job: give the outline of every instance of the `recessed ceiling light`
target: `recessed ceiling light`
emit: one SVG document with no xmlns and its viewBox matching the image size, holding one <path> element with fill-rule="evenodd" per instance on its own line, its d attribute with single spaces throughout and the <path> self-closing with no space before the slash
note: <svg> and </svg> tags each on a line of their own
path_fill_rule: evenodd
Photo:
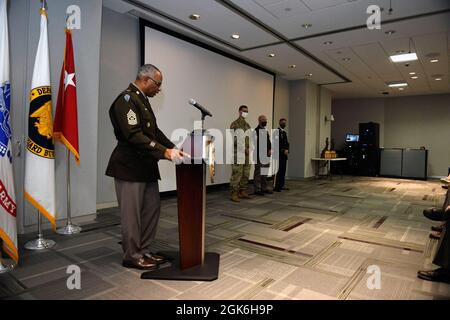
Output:
<svg viewBox="0 0 450 320">
<path fill-rule="evenodd" d="M 314 75 L 312 73 L 308 73 L 304 75 L 307 77 L 311 77 Z"/>
<path fill-rule="evenodd" d="M 418 76 L 412 76 L 411 79 L 415 80 L 419 78 Z"/>
<path fill-rule="evenodd" d="M 238 34 L 234 34 L 230 36 L 232 37 L 231 38 L 236 40 L 240 38 L 240 35 Z"/>
<path fill-rule="evenodd" d="M 390 35 L 394 34 L 395 33 L 397 32 L 394 30 L 389 30 L 385 32 L 385 34 Z"/>
<path fill-rule="evenodd" d="M 432 59 L 431 58 L 430 63 L 435 63 L 439 62 L 439 59 Z"/>
<path fill-rule="evenodd" d="M 400 81 L 399 82 L 395 82 L 387 83 L 389 87 L 393 88 L 400 87 L 405 87 L 409 85 L 406 82 Z"/>
<path fill-rule="evenodd" d="M 267 54 L 269 55 L 267 56 L 272 58 L 276 56 L 276 54 L 275 53 L 274 53 Z"/>
<path fill-rule="evenodd" d="M 347 57 L 342 59 L 342 60 L 346 62 L 350 61 L 352 59 Z"/>
<path fill-rule="evenodd" d="M 436 76 L 434 79 L 434 80 L 439 81 L 443 80 L 442 79 L 442 76 Z"/>
<path fill-rule="evenodd" d="M 331 41 L 326 41 L 322 44 L 326 45 L 330 45 L 334 43 Z"/>
<path fill-rule="evenodd" d="M 302 24 L 302 27 L 306 29 L 312 27 L 312 24 L 308 23 L 304 23 L 306 24 Z"/>
<path fill-rule="evenodd" d="M 290 69 L 295 69 L 296 67 L 296 65 L 294 64 L 290 65 L 289 66 Z"/>
<path fill-rule="evenodd" d="M 416 75 L 416 72 L 410 72 L 409 75 Z"/>
<path fill-rule="evenodd" d="M 399 89 L 398 87 L 399 91 L 404 91 L 405 88 L 404 87 L 400 87 Z"/>
<path fill-rule="evenodd" d="M 192 14 L 188 17 L 192 20 L 199 20 L 200 19 L 200 15 L 198 14 Z"/>
<path fill-rule="evenodd" d="M 418 60 L 417 54 L 415 53 L 408 53 L 404 54 L 394 55 L 390 56 L 391 61 L 395 63 L 402 62 L 404 62 Z"/>
</svg>

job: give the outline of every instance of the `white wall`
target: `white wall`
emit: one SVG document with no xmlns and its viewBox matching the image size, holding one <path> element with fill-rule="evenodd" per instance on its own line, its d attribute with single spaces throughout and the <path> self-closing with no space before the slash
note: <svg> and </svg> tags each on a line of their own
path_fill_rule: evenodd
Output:
<svg viewBox="0 0 450 320">
<path fill-rule="evenodd" d="M 446 176 L 450 165 L 450 95 L 431 95 L 429 96 L 418 96 L 399 98 L 386 99 L 385 104 L 385 134 L 384 139 L 386 148 L 419 148 L 424 145 L 429 151 L 428 175 L 432 177 L 441 176 Z"/>
<path fill-rule="evenodd" d="M 325 123 L 325 115 L 330 114 L 331 106 L 331 96 L 329 91 L 319 86 L 308 80 L 303 80 L 299 81 L 290 81 L 290 129 L 289 133 L 290 143 L 290 151 L 288 176 L 292 178 L 309 178 L 315 175 L 315 163 L 310 159 L 320 156 L 321 149 L 325 144 L 325 138 L 331 136 L 331 127 L 329 123 Z"/>
<path fill-rule="evenodd" d="M 331 110 L 331 94 L 329 90 L 325 88 L 320 88 L 319 97 L 319 107 L 318 124 L 319 122 L 318 129 L 318 141 L 316 151 L 318 157 L 322 151 L 325 147 L 327 137 L 330 141 L 331 137 L 331 122 L 324 119 L 327 117 L 329 119 L 332 113 Z"/>
<path fill-rule="evenodd" d="M 357 99 L 339 100 L 333 101 L 332 111 L 336 118 L 332 130 L 332 134 L 338 145 L 343 145 L 346 133 L 358 133 L 358 123 L 371 121 L 380 123 L 380 146 L 387 148 L 419 148 L 424 145 L 429 151 L 428 175 L 431 177 L 446 176 L 450 165 L 450 94 L 445 95 L 433 95 L 392 98 Z"/>
<path fill-rule="evenodd" d="M 299 178 L 304 177 L 305 157 L 304 146 L 306 125 L 305 118 L 306 108 L 305 104 L 306 104 L 304 97 L 306 96 L 306 86 L 300 81 L 290 81 L 290 96 L 289 115 L 290 125 L 289 132 L 290 150 L 288 176 L 291 178 Z"/>
<path fill-rule="evenodd" d="M 273 128 L 278 128 L 279 124 L 279 119 L 284 118 L 288 119 L 288 127 L 289 125 L 289 96 L 289 81 L 283 79 L 279 77 L 276 77 L 275 93 L 274 100 L 274 111 Z"/>
<path fill-rule="evenodd" d="M 97 114 L 98 98 L 99 70 L 100 29 L 102 1 L 48 0 L 49 34 L 51 77 L 53 96 L 53 107 L 55 112 L 62 63 L 64 54 L 65 39 L 64 26 L 65 28 L 66 8 L 70 5 L 79 5 L 82 18 L 81 25 L 82 29 L 73 31 L 74 50 L 77 79 L 79 135 L 80 147 L 81 166 L 77 167 L 72 160 L 72 216 L 76 217 L 96 213 Z M 10 2 L 9 15 L 11 47 L 12 91 L 12 109 L 13 141 L 20 141 L 22 145 L 20 157 L 14 159 L 16 192 L 18 205 L 18 220 L 19 232 L 23 232 L 36 223 L 37 217 L 36 210 L 23 199 L 23 185 L 26 138 L 29 103 L 28 98 L 36 51 L 39 38 L 40 5 L 39 1 L 15 0 Z M 56 155 L 56 176 L 57 218 L 62 219 L 66 217 L 66 149 L 57 142 Z"/>
<path fill-rule="evenodd" d="M 346 136 L 349 133 L 359 134 L 359 123 L 375 122 L 380 124 L 380 147 L 384 146 L 385 111 L 384 107 L 385 103 L 385 99 L 381 98 L 374 98 L 372 99 L 352 99 L 332 100 L 332 112 L 335 117 L 335 122 L 332 123 L 332 136 L 335 141 L 337 150 L 344 148 Z"/>
<path fill-rule="evenodd" d="M 97 204 L 113 204 L 117 201 L 113 179 L 105 175 L 106 170 L 109 158 L 117 143 L 109 117 L 109 109 L 112 103 L 119 94 L 128 87 L 129 83 L 133 81 L 136 77 L 137 71 L 140 66 L 140 53 L 139 26 L 138 19 L 132 16 L 118 13 L 105 7 L 104 6 L 102 21 L 101 55 L 100 64 L 100 94 L 98 122 L 98 153 L 97 176 Z"/>
</svg>

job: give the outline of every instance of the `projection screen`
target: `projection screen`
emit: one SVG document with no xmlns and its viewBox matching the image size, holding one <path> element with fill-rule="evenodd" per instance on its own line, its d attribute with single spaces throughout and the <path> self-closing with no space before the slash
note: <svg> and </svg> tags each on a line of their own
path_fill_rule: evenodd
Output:
<svg viewBox="0 0 450 320">
<path fill-rule="evenodd" d="M 224 131 L 229 128 L 231 123 L 238 118 L 238 107 L 246 104 L 249 108 L 249 116 L 247 120 L 253 129 L 257 127 L 259 115 L 266 115 L 268 119 L 268 128 L 272 128 L 274 84 L 274 76 L 270 74 L 191 43 L 159 31 L 149 27 L 144 28 L 144 62 L 156 65 L 163 72 L 163 79 L 162 92 L 150 101 L 156 116 L 159 127 L 170 139 L 174 130 L 183 128 L 192 132 L 195 121 L 201 120 L 201 113 L 187 102 L 192 98 L 210 110 L 214 117 L 205 120 L 205 129 L 218 129 Z M 161 178 L 160 187 L 160 192 L 176 190 L 175 165 L 166 161 L 160 161 Z M 215 184 L 228 183 L 231 175 L 231 165 L 216 165 L 216 171 Z M 209 176 L 206 181 L 211 184 Z"/>
</svg>

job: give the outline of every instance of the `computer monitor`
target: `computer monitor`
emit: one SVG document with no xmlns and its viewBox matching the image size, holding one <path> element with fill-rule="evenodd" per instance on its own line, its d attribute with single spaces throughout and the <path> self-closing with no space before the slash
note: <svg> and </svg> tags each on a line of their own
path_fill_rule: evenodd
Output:
<svg viewBox="0 0 450 320">
<path fill-rule="evenodd" d="M 346 141 L 347 142 L 358 142 L 359 140 L 359 135 L 357 134 L 347 134 Z"/>
</svg>

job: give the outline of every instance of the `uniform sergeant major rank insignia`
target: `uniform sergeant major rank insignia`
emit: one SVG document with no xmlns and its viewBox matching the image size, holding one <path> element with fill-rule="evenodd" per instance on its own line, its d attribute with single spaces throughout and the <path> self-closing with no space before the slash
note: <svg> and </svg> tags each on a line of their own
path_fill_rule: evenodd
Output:
<svg viewBox="0 0 450 320">
<path fill-rule="evenodd" d="M 132 110 L 130 108 L 130 110 L 127 115 L 128 123 L 128 124 L 133 126 L 138 124 L 137 117 L 136 113 Z"/>
<path fill-rule="evenodd" d="M 27 149 L 34 154 L 38 156 L 50 159 L 55 159 L 55 149 L 53 141 L 53 127 L 52 110 L 51 91 L 51 87 L 47 86 L 39 87 L 32 90 L 30 99 L 29 126 L 29 137 L 27 143 Z"/>
</svg>

